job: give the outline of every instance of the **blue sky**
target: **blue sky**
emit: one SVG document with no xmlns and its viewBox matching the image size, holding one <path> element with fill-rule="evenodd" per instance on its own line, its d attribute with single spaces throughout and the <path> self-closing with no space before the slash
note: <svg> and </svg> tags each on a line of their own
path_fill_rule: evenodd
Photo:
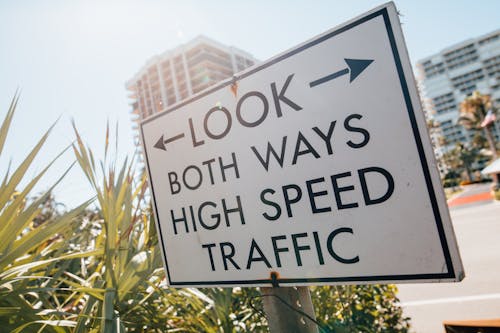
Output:
<svg viewBox="0 0 500 333">
<path fill-rule="evenodd" d="M 7 143 L 7 147 L 0 160 L 0 175 L 4 174 L 10 158 L 16 165 L 50 125 L 59 119 L 47 145 L 29 173 L 29 178 L 75 138 L 71 128 L 71 118 L 75 121 L 84 138 L 99 156 L 103 146 L 106 121 L 119 125 L 119 156 L 124 156 L 134 151 L 132 126 L 124 83 L 141 68 L 148 58 L 202 34 L 222 42 L 246 50 L 262 61 L 383 3 L 383 1 L 362 0 L 344 1 L 282 1 L 162 0 L 81 1 L 33 0 L 12 1 L 0 0 L 0 117 L 3 117 L 17 88 L 22 89 L 21 100 Z M 498 29 L 500 24 L 500 1 L 489 0 L 477 1 L 418 1 L 402 0 L 395 2 L 401 15 L 404 33 L 412 63 L 455 43 Z M 59 200 L 73 205 L 91 196 L 90 188 L 80 171 L 75 168 L 55 192 Z M 38 191 L 49 185 L 74 159 L 71 152 L 64 155 L 45 179 Z"/>
</svg>

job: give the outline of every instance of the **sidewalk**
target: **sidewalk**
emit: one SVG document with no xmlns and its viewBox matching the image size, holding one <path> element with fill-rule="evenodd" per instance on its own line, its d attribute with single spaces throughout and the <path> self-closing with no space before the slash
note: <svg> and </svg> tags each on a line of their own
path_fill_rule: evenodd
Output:
<svg viewBox="0 0 500 333">
<path fill-rule="evenodd" d="M 448 200 L 448 205 L 450 208 L 475 203 L 484 203 L 491 202 L 493 199 L 490 190 L 491 183 L 485 183 L 481 184 L 475 184 L 464 186 L 462 192 L 453 197 Z"/>
</svg>

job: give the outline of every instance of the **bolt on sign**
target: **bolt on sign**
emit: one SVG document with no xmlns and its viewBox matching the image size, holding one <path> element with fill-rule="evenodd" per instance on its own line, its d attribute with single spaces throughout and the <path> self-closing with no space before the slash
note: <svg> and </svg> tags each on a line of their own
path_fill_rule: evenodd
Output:
<svg viewBox="0 0 500 333">
<path fill-rule="evenodd" d="M 328 284 L 443 281 L 460 281 L 464 274 L 411 68 L 394 3 L 388 3 L 299 45 L 222 83 L 143 121 L 140 126 L 169 286 L 175 287 L 198 286 L 270 286 L 273 282 L 283 286 Z"/>
</svg>

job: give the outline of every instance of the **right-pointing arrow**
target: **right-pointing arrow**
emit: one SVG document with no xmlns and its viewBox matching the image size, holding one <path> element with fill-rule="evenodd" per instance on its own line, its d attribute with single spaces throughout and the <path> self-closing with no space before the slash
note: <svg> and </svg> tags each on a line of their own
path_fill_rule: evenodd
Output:
<svg viewBox="0 0 500 333">
<path fill-rule="evenodd" d="M 350 59 L 344 58 L 345 61 L 348 67 L 341 70 L 328 75 L 319 79 L 310 82 L 310 87 L 314 87 L 321 84 L 337 78 L 346 74 L 350 73 L 350 83 L 360 75 L 374 60 L 356 59 Z"/>
<path fill-rule="evenodd" d="M 350 59 L 344 59 L 347 64 L 349 68 L 350 74 L 350 82 L 351 82 L 373 62 L 374 60 L 351 59 Z"/>
</svg>

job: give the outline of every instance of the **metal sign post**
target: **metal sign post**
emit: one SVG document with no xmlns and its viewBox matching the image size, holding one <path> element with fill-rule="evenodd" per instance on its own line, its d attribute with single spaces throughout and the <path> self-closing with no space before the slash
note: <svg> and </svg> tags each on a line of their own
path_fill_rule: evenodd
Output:
<svg viewBox="0 0 500 333">
<path fill-rule="evenodd" d="M 268 317 L 269 329 L 271 333 L 319 333 L 318 328 L 315 322 L 315 316 L 310 294 L 308 287 L 262 287 L 261 291 L 264 309 L 267 317 Z"/>
</svg>

